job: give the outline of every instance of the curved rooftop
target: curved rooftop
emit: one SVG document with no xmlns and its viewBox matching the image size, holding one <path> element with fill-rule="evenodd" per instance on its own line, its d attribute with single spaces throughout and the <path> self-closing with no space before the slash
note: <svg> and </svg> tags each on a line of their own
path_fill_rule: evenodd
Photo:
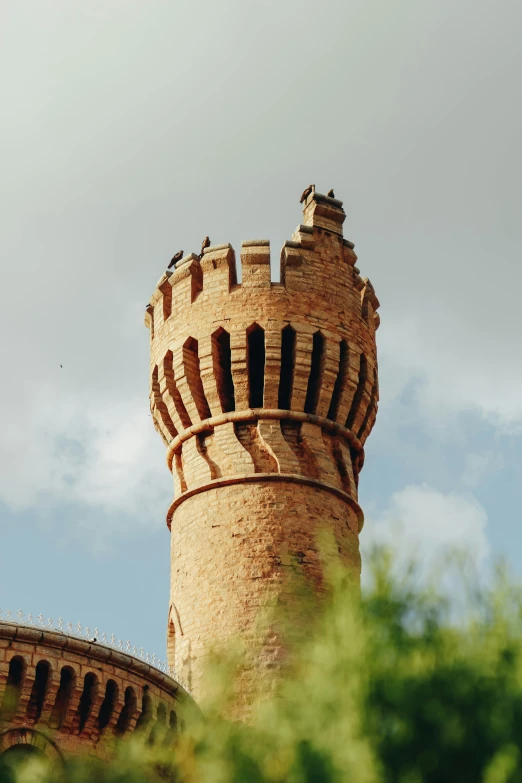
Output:
<svg viewBox="0 0 522 783">
<path fill-rule="evenodd" d="M 178 710 L 183 701 L 191 698 L 187 690 L 156 665 L 98 641 L 88 640 L 57 630 L 0 620 L 0 754 L 17 745 L 32 745 L 52 759 L 62 754 L 96 751 L 97 755 L 110 758 L 113 739 L 139 730 L 162 741 L 173 740 L 178 727 Z"/>
</svg>

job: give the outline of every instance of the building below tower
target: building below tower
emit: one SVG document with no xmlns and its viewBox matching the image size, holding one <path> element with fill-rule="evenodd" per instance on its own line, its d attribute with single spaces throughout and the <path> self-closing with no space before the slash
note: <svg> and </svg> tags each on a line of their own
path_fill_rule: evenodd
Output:
<svg viewBox="0 0 522 783">
<path fill-rule="evenodd" d="M 82 639 L 56 630 L 48 630 L 29 625 L 0 621 L 0 757 L 36 753 L 49 759 L 50 763 L 59 763 L 67 754 L 94 753 L 102 758 L 111 759 L 114 739 L 130 735 L 137 730 L 166 742 L 174 741 L 178 725 L 178 706 L 190 697 L 181 685 L 153 665 L 107 645 Z"/>
</svg>

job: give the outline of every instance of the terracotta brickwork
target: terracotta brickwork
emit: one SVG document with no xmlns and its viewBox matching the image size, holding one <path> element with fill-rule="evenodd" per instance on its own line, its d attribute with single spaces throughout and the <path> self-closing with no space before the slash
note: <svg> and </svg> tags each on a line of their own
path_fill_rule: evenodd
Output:
<svg viewBox="0 0 522 783">
<path fill-rule="evenodd" d="M 244 676 L 238 714 L 246 715 L 253 680 L 271 679 L 284 653 L 273 635 L 257 641 L 256 621 L 263 602 L 282 593 L 288 557 L 292 558 L 320 592 L 321 572 L 317 556 L 316 534 L 323 525 L 332 530 L 342 557 L 358 580 L 360 571 L 358 536 L 364 519 L 357 500 L 358 477 L 364 461 L 363 447 L 377 415 L 378 389 L 375 331 L 379 324 L 378 301 L 370 281 L 359 275 L 353 243 L 343 239 L 344 212 L 341 201 L 313 192 L 305 199 L 303 222 L 282 249 L 280 283 L 270 282 L 270 244 L 265 240 L 242 242 L 242 282 L 238 285 L 234 251 L 229 244 L 208 247 L 201 258 L 188 254 L 160 279 L 145 315 L 151 335 L 151 408 L 154 424 L 167 447 L 167 461 L 174 478 L 174 499 L 166 518 L 171 531 L 171 591 L 168 626 L 168 661 L 192 689 L 196 699 L 204 694 L 204 655 L 209 646 L 239 635 L 256 649 L 257 663 Z"/>
<path fill-rule="evenodd" d="M 0 622 L 0 754 L 14 745 L 32 744 L 52 759 L 73 753 L 95 753 L 100 757 L 110 758 L 112 738 L 126 735 L 138 729 L 165 741 L 172 739 L 177 728 L 177 713 L 180 702 L 191 697 L 174 680 L 140 660 L 103 645 L 87 642 L 59 632 L 41 630 L 31 627 Z"/>
</svg>

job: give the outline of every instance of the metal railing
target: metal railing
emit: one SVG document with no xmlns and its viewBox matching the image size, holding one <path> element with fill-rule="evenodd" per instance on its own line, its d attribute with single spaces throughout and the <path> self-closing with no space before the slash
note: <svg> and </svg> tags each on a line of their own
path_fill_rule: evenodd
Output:
<svg viewBox="0 0 522 783">
<path fill-rule="evenodd" d="M 8 610 L 0 610 L 0 622 L 30 626 L 62 633 L 86 641 L 103 644 L 141 660 L 159 671 L 168 675 L 181 684 L 187 690 L 186 686 L 180 681 L 173 669 L 166 661 L 135 646 L 128 640 L 124 642 L 113 634 L 109 636 L 105 633 L 99 631 L 98 626 L 92 629 L 88 626 L 83 626 L 79 622 L 74 625 L 70 622 L 65 622 L 60 616 L 56 622 L 50 617 L 45 619 L 42 613 L 35 617 L 30 613 L 26 615 L 20 608 L 15 614 Z"/>
</svg>

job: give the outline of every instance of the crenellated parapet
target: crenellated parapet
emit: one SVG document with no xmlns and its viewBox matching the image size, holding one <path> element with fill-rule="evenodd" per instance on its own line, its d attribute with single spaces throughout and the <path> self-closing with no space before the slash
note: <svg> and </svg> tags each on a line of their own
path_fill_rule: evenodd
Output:
<svg viewBox="0 0 522 783">
<path fill-rule="evenodd" d="M 167 448 L 167 461 L 174 478 L 174 499 L 166 519 L 172 531 L 172 590 L 169 629 L 172 653 L 170 663 L 192 684 L 192 660 L 199 660 L 199 646 L 212 638 L 212 621 L 201 607 L 197 589 L 207 590 L 215 556 L 222 557 L 215 578 L 220 580 L 225 571 L 239 593 L 233 596 L 231 586 L 210 589 L 226 619 L 214 633 L 226 635 L 253 624 L 248 609 L 241 620 L 226 602 L 257 605 L 262 585 L 274 585 L 282 578 L 281 557 L 274 552 L 288 545 L 305 558 L 300 561 L 317 582 L 321 579 L 312 541 L 321 523 L 331 526 L 346 561 L 359 574 L 358 536 L 363 522 L 357 491 L 365 444 L 375 422 L 379 396 L 375 333 L 379 323 L 379 303 L 369 279 L 360 277 L 353 243 L 343 238 L 344 210 L 341 201 L 312 191 L 303 204 L 303 219 L 280 253 L 280 282 L 271 282 L 269 240 L 243 241 L 240 254 L 241 284 L 238 280 L 235 252 L 230 243 L 206 247 L 201 257 L 189 253 L 159 280 L 144 317 L 151 334 L 150 405 L 154 423 Z M 250 572 L 251 562 L 245 551 L 255 545 L 256 576 L 236 576 Z M 253 590 L 250 579 L 261 580 Z M 191 686 L 199 693 L 196 680 Z"/>
<path fill-rule="evenodd" d="M 343 239 L 342 228 L 345 216 L 341 201 L 313 192 L 304 204 L 304 220 L 281 250 L 281 283 L 271 282 L 269 240 L 243 241 L 241 253 L 242 283 L 237 283 L 235 252 L 229 243 L 207 247 L 202 258 L 190 253 L 162 276 L 146 310 L 146 323 L 151 331 L 151 410 L 156 428 L 168 447 L 167 460 L 175 481 L 175 506 L 182 502 L 183 496 L 218 480 L 262 473 L 287 474 L 323 482 L 334 490 L 347 493 L 354 502 L 364 443 L 372 428 L 377 414 L 378 391 L 375 331 L 379 323 L 377 312 L 379 303 L 369 279 L 359 277 L 353 243 Z"/>
</svg>

